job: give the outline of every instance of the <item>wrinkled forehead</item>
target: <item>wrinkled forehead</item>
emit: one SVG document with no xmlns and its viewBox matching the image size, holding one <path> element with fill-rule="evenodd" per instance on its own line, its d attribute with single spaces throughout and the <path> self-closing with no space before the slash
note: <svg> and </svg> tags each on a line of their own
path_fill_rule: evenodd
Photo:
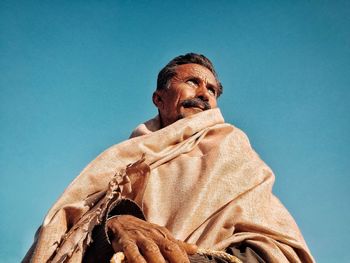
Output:
<svg viewBox="0 0 350 263">
<path fill-rule="evenodd" d="M 211 71 L 207 68 L 198 64 L 184 64 L 176 67 L 176 74 L 173 79 L 176 80 L 182 80 L 187 79 L 192 77 L 194 78 L 198 78 L 204 81 L 213 85 L 217 85 L 217 81 L 215 77 Z"/>
</svg>

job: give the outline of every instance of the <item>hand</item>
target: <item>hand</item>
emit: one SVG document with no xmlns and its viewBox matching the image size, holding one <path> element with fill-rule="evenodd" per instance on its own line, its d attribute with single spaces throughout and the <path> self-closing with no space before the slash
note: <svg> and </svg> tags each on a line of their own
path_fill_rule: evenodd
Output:
<svg viewBox="0 0 350 263">
<path fill-rule="evenodd" d="M 113 248 L 115 252 L 123 251 L 129 263 L 165 263 L 167 261 L 171 263 L 179 263 L 190 262 L 187 255 L 195 254 L 198 246 L 187 243 L 175 239 L 169 231 L 164 227 L 153 224 L 129 215 L 124 215 L 112 218 L 107 221 L 108 232 L 111 233 L 112 240 L 111 240 Z"/>
</svg>

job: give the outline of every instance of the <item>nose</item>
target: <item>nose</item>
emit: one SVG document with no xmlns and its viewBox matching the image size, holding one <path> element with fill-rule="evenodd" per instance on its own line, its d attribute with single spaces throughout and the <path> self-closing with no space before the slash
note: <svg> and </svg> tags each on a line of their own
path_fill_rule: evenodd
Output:
<svg viewBox="0 0 350 263">
<path fill-rule="evenodd" d="M 196 91 L 196 97 L 204 101 L 209 101 L 209 96 L 210 96 L 207 89 L 205 85 L 199 85 Z"/>
</svg>

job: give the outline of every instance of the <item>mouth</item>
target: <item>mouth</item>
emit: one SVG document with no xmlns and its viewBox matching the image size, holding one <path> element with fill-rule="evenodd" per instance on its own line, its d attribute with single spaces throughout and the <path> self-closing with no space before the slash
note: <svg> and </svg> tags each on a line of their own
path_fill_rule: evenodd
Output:
<svg viewBox="0 0 350 263">
<path fill-rule="evenodd" d="M 184 108 L 191 109 L 197 109 L 203 111 L 204 109 L 204 107 L 197 105 L 195 106 L 184 106 Z"/>
<path fill-rule="evenodd" d="M 198 113 L 196 112 L 201 112 L 205 110 L 200 107 L 194 107 L 196 106 L 193 107 L 183 107 L 186 109 L 190 111 L 194 112 Z"/>
</svg>

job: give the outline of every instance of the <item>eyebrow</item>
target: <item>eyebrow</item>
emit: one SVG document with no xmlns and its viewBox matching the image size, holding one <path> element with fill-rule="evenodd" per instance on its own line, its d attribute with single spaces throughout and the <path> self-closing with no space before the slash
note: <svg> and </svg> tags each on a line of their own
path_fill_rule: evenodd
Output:
<svg viewBox="0 0 350 263">
<path fill-rule="evenodd" d="M 198 77 L 191 75 L 188 76 L 184 78 L 185 81 L 190 80 L 194 80 L 198 82 L 202 81 L 202 79 Z"/>
</svg>

